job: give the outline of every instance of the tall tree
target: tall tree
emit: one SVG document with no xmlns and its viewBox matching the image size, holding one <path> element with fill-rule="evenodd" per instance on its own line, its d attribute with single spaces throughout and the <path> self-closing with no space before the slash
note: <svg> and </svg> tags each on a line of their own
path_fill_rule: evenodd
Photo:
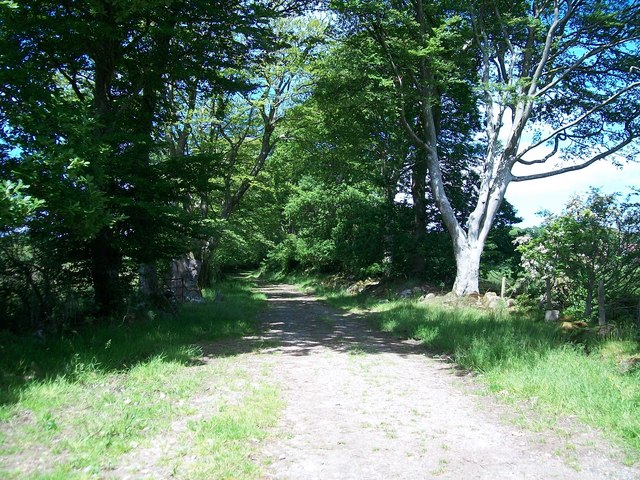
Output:
<svg viewBox="0 0 640 480">
<path fill-rule="evenodd" d="M 402 122 L 409 137 L 422 152 L 426 160 L 433 197 L 453 242 L 457 269 L 454 291 L 459 295 L 478 290 L 479 263 L 485 242 L 510 183 L 543 178 L 584 168 L 603 158 L 636 159 L 640 112 L 638 54 L 640 6 L 637 2 L 563 0 L 549 1 L 477 1 L 466 3 L 412 1 L 406 2 L 339 2 L 345 10 L 367 24 L 372 35 L 380 44 L 393 71 Z M 467 163 L 479 172 L 476 205 L 465 220 L 458 220 L 446 187 L 446 156 L 443 151 L 442 110 L 447 104 L 455 85 L 463 86 L 469 81 L 463 61 L 474 59 L 477 71 L 475 104 L 482 115 L 484 153 L 478 160 Z M 549 164 L 549 170 L 530 174 L 515 174 L 514 167 Z M 393 28 L 399 25 L 410 26 L 402 31 Z M 567 163 L 552 166 L 557 159 Z"/>
<path fill-rule="evenodd" d="M 210 280 L 209 271 L 213 257 L 229 221 L 240 208 L 251 187 L 259 184 L 270 158 L 285 135 L 277 131 L 289 110 L 307 96 L 310 90 L 309 65 L 318 52 L 318 46 L 323 39 L 326 22 L 311 17 L 295 16 L 285 19 L 273 20 L 270 25 L 274 38 L 273 46 L 256 53 L 258 57 L 253 64 L 240 68 L 228 68 L 224 74 L 242 84 L 242 88 L 234 91 L 221 91 L 206 84 L 193 83 L 174 96 L 173 116 L 183 119 L 177 125 L 170 123 L 166 125 L 164 137 L 168 156 L 180 166 L 196 165 L 201 178 L 193 183 L 187 182 L 183 185 L 184 205 L 188 210 L 197 212 L 204 221 L 215 226 L 196 241 L 194 247 L 201 262 L 198 273 L 200 285 L 207 286 Z"/>
<path fill-rule="evenodd" d="M 477 289 L 478 263 L 486 238 L 510 183 L 550 177 L 584 168 L 603 158 L 635 160 L 638 154 L 636 139 L 640 131 L 640 79 L 638 47 L 640 18 L 640 4 L 636 2 L 565 0 L 561 1 L 507 2 L 474 2 L 468 12 L 474 32 L 474 44 L 480 55 L 480 105 L 484 115 L 485 154 L 482 162 L 478 201 L 464 228 L 449 216 L 448 227 L 457 247 L 458 273 L 455 290 L 458 294 Z M 546 165 L 546 170 L 535 173 L 518 173 L 519 167 Z"/>
<path fill-rule="evenodd" d="M 2 3 L 0 44 L 4 53 L 0 68 L 3 94 L 0 98 L 3 141 L 20 150 L 20 158 L 16 165 L 35 194 L 46 202 L 30 224 L 30 233 L 61 240 L 68 239 L 67 256 L 88 263 L 96 303 L 100 314 L 111 314 L 121 300 L 125 286 L 123 273 L 135 271 L 140 264 L 175 255 L 180 247 L 177 238 L 185 228 L 185 217 L 173 201 L 164 166 L 157 158 L 157 128 L 165 117 L 169 84 L 197 79 L 213 85 L 222 84 L 221 70 L 243 65 L 266 39 L 266 20 L 272 13 L 268 2 L 173 0 L 145 0 L 137 2 L 118 0 L 62 1 L 36 0 L 22 3 Z"/>
</svg>

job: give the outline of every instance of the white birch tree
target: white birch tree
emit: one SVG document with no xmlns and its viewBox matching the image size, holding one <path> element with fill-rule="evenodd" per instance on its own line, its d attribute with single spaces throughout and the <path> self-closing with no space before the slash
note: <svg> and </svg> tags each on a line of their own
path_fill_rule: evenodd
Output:
<svg viewBox="0 0 640 480">
<path fill-rule="evenodd" d="M 484 116 L 485 153 L 482 165 L 478 201 L 465 226 L 460 225 L 449 216 L 447 226 L 454 240 L 458 271 L 454 291 L 461 295 L 477 289 L 479 259 L 489 230 L 510 183 L 545 178 L 585 168 L 599 160 L 637 159 L 640 105 L 639 35 L 640 3 L 636 1 L 620 1 L 544 0 L 525 2 L 476 2 L 470 10 L 475 45 L 480 54 L 480 103 Z M 546 170 L 515 175 L 515 166 L 546 165 Z M 445 216 L 447 200 L 440 198 Z"/>
<path fill-rule="evenodd" d="M 636 0 L 515 0 L 478 0 L 469 2 L 377 1 L 349 0 L 335 3 L 375 38 L 387 60 L 396 90 L 400 120 L 409 137 L 425 156 L 432 195 L 453 242 L 457 269 L 453 291 L 461 296 L 478 290 L 480 260 L 487 237 L 510 184 L 553 176 L 585 168 L 602 159 L 635 161 L 638 156 L 637 138 L 640 131 L 640 74 L 639 45 L 640 3 Z M 475 95 L 474 102 L 480 117 L 484 152 L 480 158 L 468 158 L 467 166 L 479 174 L 475 204 L 466 219 L 457 219 L 445 186 L 447 157 L 443 152 L 443 133 L 452 118 L 442 116 L 443 109 L 453 101 L 460 108 L 459 85 L 473 84 Z M 516 174 L 514 168 L 547 166 L 547 170 Z M 468 64 L 474 62 L 476 79 L 468 75 Z"/>
</svg>

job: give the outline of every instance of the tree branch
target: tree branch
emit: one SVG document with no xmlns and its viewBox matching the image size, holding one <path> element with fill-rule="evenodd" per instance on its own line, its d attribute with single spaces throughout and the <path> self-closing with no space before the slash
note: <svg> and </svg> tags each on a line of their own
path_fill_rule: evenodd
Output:
<svg viewBox="0 0 640 480">
<path fill-rule="evenodd" d="M 602 52 L 627 42 L 636 41 L 640 39 L 640 36 L 636 35 L 636 36 L 626 38 L 600 46 L 583 54 L 581 57 L 568 67 L 559 67 L 544 73 L 548 75 L 564 69 L 563 73 L 548 84 L 543 87 L 532 95 L 536 97 L 539 97 L 555 87 L 557 85 L 568 77 L 573 72 L 579 68 L 588 59 Z"/>
<path fill-rule="evenodd" d="M 569 172 L 584 169 L 597 161 L 615 153 L 629 144 L 635 139 L 631 135 L 624 140 L 624 141 L 609 149 L 596 155 L 587 161 L 580 164 L 571 166 L 548 172 L 523 176 L 512 176 L 512 182 L 520 182 L 544 178 L 547 178 Z"/>
<path fill-rule="evenodd" d="M 526 148 L 516 156 L 516 160 L 520 163 L 527 163 L 521 160 L 525 154 L 542 145 L 551 139 L 578 124 L 594 113 L 608 105 L 627 92 L 640 86 L 640 81 L 631 84 L 616 93 L 584 113 L 571 122 L 558 128 L 542 139 Z M 537 164 L 542 162 L 533 162 Z"/>
</svg>

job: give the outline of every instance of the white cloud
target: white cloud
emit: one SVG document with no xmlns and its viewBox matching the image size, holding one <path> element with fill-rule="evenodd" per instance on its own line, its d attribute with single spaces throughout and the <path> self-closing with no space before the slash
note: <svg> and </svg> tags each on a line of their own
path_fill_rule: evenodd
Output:
<svg viewBox="0 0 640 480">
<path fill-rule="evenodd" d="M 519 225 L 525 227 L 540 224 L 541 218 L 535 214 L 541 210 L 548 210 L 554 213 L 559 213 L 572 195 L 585 193 L 592 187 L 600 188 L 604 193 L 627 192 L 630 187 L 640 187 L 640 163 L 630 163 L 618 168 L 605 161 L 600 161 L 582 170 L 547 178 L 524 182 L 511 183 L 506 193 L 506 199 L 515 206 L 519 214 L 523 218 L 523 222 Z M 519 170 L 516 174 L 523 174 Z M 526 173 L 535 173 L 530 171 Z"/>
</svg>

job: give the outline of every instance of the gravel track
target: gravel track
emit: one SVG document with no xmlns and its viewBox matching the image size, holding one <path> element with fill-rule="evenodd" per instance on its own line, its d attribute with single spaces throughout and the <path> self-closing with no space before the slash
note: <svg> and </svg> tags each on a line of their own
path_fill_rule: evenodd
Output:
<svg viewBox="0 0 640 480">
<path fill-rule="evenodd" d="M 447 362 L 427 354 L 421 346 L 370 330 L 363 319 L 336 310 L 289 285 L 264 285 L 259 290 L 267 295 L 269 308 L 261 315 L 265 334 L 258 340 L 263 346 L 256 355 L 270 362 L 274 381 L 280 383 L 286 407 L 272 440 L 265 445 L 262 458 L 268 463 L 266 478 L 281 479 L 569 479 L 640 479 L 640 470 L 622 465 L 619 460 L 622 456 L 594 431 L 568 421 L 566 425 L 542 432 L 523 430 L 515 426 L 514 419 L 526 420 L 528 414 L 525 406 L 518 412 L 481 393 L 473 378 L 459 373 Z"/>
</svg>

